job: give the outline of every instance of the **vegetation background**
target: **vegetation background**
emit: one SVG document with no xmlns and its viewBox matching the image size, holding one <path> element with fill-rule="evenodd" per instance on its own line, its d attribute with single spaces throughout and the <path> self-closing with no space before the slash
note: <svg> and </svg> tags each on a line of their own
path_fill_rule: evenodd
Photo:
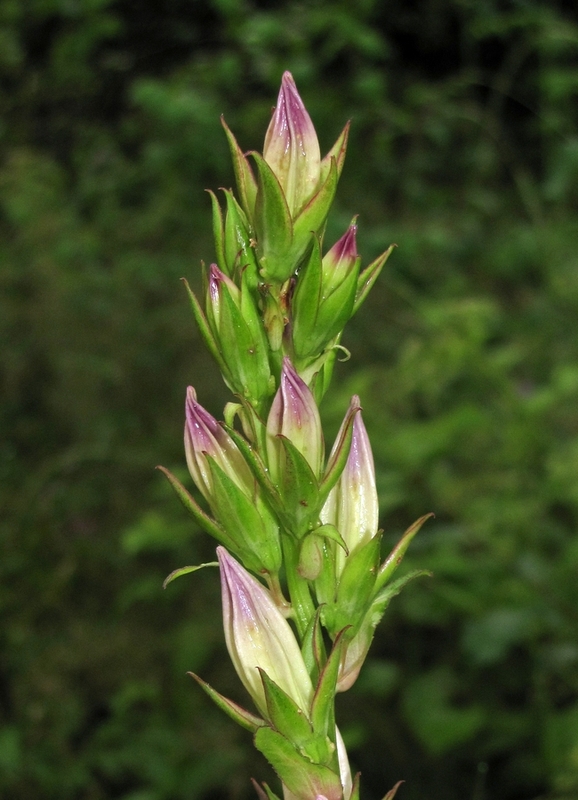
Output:
<svg viewBox="0 0 578 800">
<path fill-rule="evenodd" d="M 248 776 L 271 777 L 246 734 L 222 716 L 184 673 L 191 668 L 225 693 L 246 701 L 223 650 L 217 574 L 209 570 L 161 589 L 162 579 L 175 567 L 212 558 L 213 543 L 196 529 L 154 467 L 159 462 L 185 477 L 182 432 L 185 385 L 193 383 L 204 405 L 218 416 L 228 395 L 199 341 L 179 278 L 199 282 L 199 261 L 213 258 L 208 197 L 203 188 L 232 185 L 232 170 L 218 115 L 223 113 L 245 149 L 260 148 L 283 69 L 292 70 L 326 151 L 348 118 L 353 121 L 349 153 L 327 239 L 332 243 L 359 213 L 359 246 L 366 263 L 393 241 L 399 247 L 344 340 L 353 358 L 340 366 L 323 411 L 330 439 L 354 391 L 360 394 L 375 453 L 386 545 L 421 513 L 437 513 L 412 546 L 406 567 L 430 567 L 435 577 L 413 584 L 391 604 L 361 679 L 339 702 L 342 728 L 368 800 L 379 798 L 400 778 L 402 800 L 575 800 L 578 795 L 578 18 L 574 2 L 527 0 L 156 0 L 3 0 L 0 4 L 0 337 L 3 344 L 0 383 L 1 562 L 0 566 L 0 797 L 4 800 L 243 800 L 253 795 Z"/>
</svg>

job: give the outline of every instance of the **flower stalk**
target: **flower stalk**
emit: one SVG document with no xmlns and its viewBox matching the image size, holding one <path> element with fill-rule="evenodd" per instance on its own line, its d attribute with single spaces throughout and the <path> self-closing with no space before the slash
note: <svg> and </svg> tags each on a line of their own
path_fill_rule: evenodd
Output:
<svg viewBox="0 0 578 800">
<path fill-rule="evenodd" d="M 285 800 L 359 800 L 359 775 L 352 779 L 346 748 L 335 721 L 335 695 L 353 685 L 367 655 L 375 628 L 392 598 L 419 572 L 392 579 L 410 542 L 428 516 L 411 525 L 387 559 L 381 560 L 378 499 L 373 456 L 358 397 L 354 395 L 327 460 L 318 404 L 329 387 L 344 326 L 358 310 L 390 254 L 391 247 L 363 270 L 357 248 L 357 217 L 333 246 L 326 248 L 323 233 L 345 157 L 348 125 L 322 159 L 317 134 L 290 73 L 285 71 L 262 151 L 245 154 L 224 122 L 237 182 L 237 195 L 225 189 L 223 206 L 211 191 L 216 260 L 207 270 L 201 300 L 187 288 L 198 328 L 236 402 L 228 403 L 221 423 L 199 404 L 194 388 L 187 389 L 185 412 L 185 456 L 198 499 L 166 469 L 162 469 L 196 522 L 218 541 L 217 554 L 220 574 L 225 642 L 233 665 L 257 712 L 246 710 L 194 676 L 215 703 L 254 736 L 254 742 L 279 775 Z M 256 786 L 261 799 L 276 800 L 273 791 Z M 185 567 L 172 572 L 166 583 L 197 568 Z M 392 800 L 399 783 L 385 796 Z"/>
</svg>

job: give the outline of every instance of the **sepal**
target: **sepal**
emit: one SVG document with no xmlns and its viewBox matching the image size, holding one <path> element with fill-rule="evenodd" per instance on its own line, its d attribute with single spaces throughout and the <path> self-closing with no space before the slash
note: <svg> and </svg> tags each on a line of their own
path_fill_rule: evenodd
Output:
<svg viewBox="0 0 578 800">
<path fill-rule="evenodd" d="M 187 490 L 180 482 L 169 470 L 162 466 L 157 466 L 157 469 L 163 473 L 168 480 L 183 505 L 199 525 L 203 529 L 212 536 L 221 544 L 238 553 L 238 543 L 201 508 Z"/>
<path fill-rule="evenodd" d="M 289 439 L 279 434 L 277 438 L 282 448 L 284 457 L 279 487 L 284 509 L 283 514 L 286 526 L 298 537 L 304 535 L 313 520 L 318 514 L 320 505 L 317 479 L 306 459 Z"/>
<path fill-rule="evenodd" d="M 402 780 L 397 782 L 393 788 L 384 796 L 383 800 L 393 800 L 399 788 L 405 781 Z"/>
<path fill-rule="evenodd" d="M 162 585 L 164 590 L 165 588 L 176 579 L 186 574 L 190 574 L 206 567 L 218 567 L 218 562 L 208 562 L 198 565 L 181 567 L 174 570 L 165 578 Z"/>
<path fill-rule="evenodd" d="M 396 245 L 392 244 L 389 248 L 369 265 L 359 276 L 357 280 L 357 286 L 352 315 L 356 313 L 374 284 L 388 258 Z"/>
<path fill-rule="evenodd" d="M 257 730 L 254 737 L 255 746 L 264 755 L 289 791 L 298 800 L 311 800 L 321 795 L 328 800 L 342 800 L 342 789 L 340 777 L 328 767 L 321 764 L 312 763 L 310 759 L 298 752 L 292 743 L 281 734 L 268 727 L 262 727 Z"/>
<path fill-rule="evenodd" d="M 266 724 L 264 720 L 245 709 L 233 701 L 225 697 L 215 690 L 207 683 L 194 673 L 189 671 L 187 674 L 191 676 L 201 687 L 219 708 L 225 712 L 229 717 L 244 728 L 253 733 Z"/>
<path fill-rule="evenodd" d="M 319 488 L 321 501 L 324 503 L 331 490 L 336 484 L 342 474 L 349 457 L 353 432 L 353 427 L 356 415 L 361 411 L 361 407 L 358 395 L 353 395 L 344 419 L 341 425 L 330 454 L 324 475 Z"/>
<path fill-rule="evenodd" d="M 411 542 L 426 521 L 434 516 L 433 511 L 417 519 L 406 531 L 379 569 L 376 581 L 376 590 L 381 589 L 389 580 L 401 562 Z"/>
<path fill-rule="evenodd" d="M 307 670 L 314 685 L 318 682 L 319 675 L 326 659 L 324 642 L 320 624 L 320 609 L 318 608 L 311 620 L 304 634 L 301 650 Z"/>
<path fill-rule="evenodd" d="M 253 219 L 257 190 L 257 184 L 249 163 L 239 146 L 233 134 L 227 125 L 223 117 L 221 117 L 221 123 L 225 131 L 230 148 L 238 190 L 242 206 L 249 220 Z"/>
<path fill-rule="evenodd" d="M 226 214 L 224 224 L 224 232 L 223 253 L 227 272 L 231 277 L 235 276 L 236 282 L 241 283 L 240 275 L 242 274 L 252 292 L 257 289 L 258 283 L 257 265 L 250 226 L 245 214 L 230 190 L 224 190 L 226 205 Z"/>
<path fill-rule="evenodd" d="M 344 638 L 348 631 L 347 627 L 336 635 L 332 649 L 322 670 L 313 695 L 310 717 L 313 728 L 316 734 L 329 738 L 335 745 L 335 716 L 334 701 L 339 670 L 344 644 Z"/>
<path fill-rule="evenodd" d="M 248 497 L 238 486 L 219 466 L 214 459 L 207 457 L 213 482 L 212 510 L 221 525 L 233 538 L 235 534 L 243 539 L 244 551 L 249 550 L 253 553 L 250 568 L 259 572 L 278 573 L 282 563 L 282 558 L 278 527 L 269 513 L 255 497 Z"/>
<path fill-rule="evenodd" d="M 338 692 L 345 691 L 351 687 L 355 681 L 366 657 L 374 635 L 375 630 L 392 598 L 400 593 L 406 584 L 418 577 L 432 575 L 427 570 L 416 570 L 389 584 L 379 591 L 372 601 L 366 613 L 353 638 L 348 642 L 343 655 L 337 687 Z"/>
<path fill-rule="evenodd" d="M 251 155 L 257 168 L 258 186 L 255 209 L 255 224 L 258 258 L 261 275 L 264 280 L 282 284 L 291 276 L 297 265 L 291 257 L 291 249 L 293 237 L 293 224 L 290 212 L 281 186 L 273 171 L 260 154 L 253 152 Z"/>
<path fill-rule="evenodd" d="M 300 753 L 315 763 L 328 764 L 331 759 L 333 751 L 328 745 L 327 737 L 314 732 L 312 727 L 306 715 L 288 695 L 274 683 L 264 671 L 260 670 L 267 704 L 268 718 L 273 728 L 288 739 Z"/>
<path fill-rule="evenodd" d="M 215 360 L 226 384 L 234 392 L 234 378 L 219 349 L 218 343 L 213 334 L 199 302 L 190 287 L 186 279 L 182 278 L 183 282 L 185 286 L 198 329 L 207 348 Z"/>
<path fill-rule="evenodd" d="M 365 544 L 358 548 L 347 557 L 343 570 L 339 578 L 335 603 L 324 605 L 322 612 L 322 620 L 329 633 L 333 637 L 341 630 L 347 626 L 353 626 L 352 633 L 356 630 L 364 616 L 372 595 L 374 588 L 380 553 L 380 536 L 378 535 Z"/>
<path fill-rule="evenodd" d="M 334 144 L 321 162 L 320 181 L 323 182 L 326 178 L 330 170 L 332 161 L 335 161 L 338 179 L 340 177 L 344 164 L 350 127 L 350 122 L 348 121 Z"/>
</svg>

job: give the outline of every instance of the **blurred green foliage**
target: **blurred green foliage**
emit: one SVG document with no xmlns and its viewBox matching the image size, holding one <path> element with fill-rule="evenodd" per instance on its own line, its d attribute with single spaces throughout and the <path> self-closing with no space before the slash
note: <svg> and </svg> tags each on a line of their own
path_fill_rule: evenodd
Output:
<svg viewBox="0 0 578 800">
<path fill-rule="evenodd" d="M 352 392 L 360 393 L 375 453 L 386 545 L 422 512 L 437 512 L 407 556 L 407 568 L 430 567 L 435 577 L 410 586 L 390 607 L 358 684 L 339 700 L 342 728 L 369 799 L 404 777 L 403 800 L 574 800 L 578 795 L 578 254 L 578 21 L 573 4 L 535 0 L 357 1 L 162 0 L 154 5 L 123 0 L 5 0 L 0 5 L 0 335 L 1 339 L 0 796 L 9 800 L 171 800 L 251 795 L 248 776 L 267 777 L 267 766 L 251 751 L 250 738 L 219 714 L 184 674 L 192 668 L 226 694 L 245 700 L 223 650 L 217 577 L 210 569 L 161 590 L 162 580 L 174 567 L 211 559 L 212 543 L 199 534 L 153 467 L 159 462 L 183 474 L 182 427 L 185 385 L 193 382 L 204 405 L 217 415 L 228 396 L 192 325 L 179 277 L 198 282 L 198 262 L 212 257 L 209 204 L 203 188 L 231 185 L 232 173 L 218 115 L 222 112 L 244 147 L 260 147 L 282 70 L 292 70 L 326 149 L 349 117 L 354 121 L 349 153 L 327 239 L 334 242 L 356 212 L 360 214 L 359 245 L 366 262 L 394 241 L 400 246 L 344 341 L 354 358 L 339 367 L 323 410 L 329 432 L 335 432 Z"/>
</svg>

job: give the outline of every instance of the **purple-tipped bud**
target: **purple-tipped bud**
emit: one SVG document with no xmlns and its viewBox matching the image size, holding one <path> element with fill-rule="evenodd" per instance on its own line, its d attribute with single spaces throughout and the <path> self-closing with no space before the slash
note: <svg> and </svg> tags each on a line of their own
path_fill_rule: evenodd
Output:
<svg viewBox="0 0 578 800">
<path fill-rule="evenodd" d="M 223 471 L 246 493 L 250 493 L 253 482 L 250 471 L 239 450 L 230 437 L 217 421 L 199 404 L 193 387 L 188 387 L 186 398 L 185 447 L 187 464 L 191 475 L 198 489 L 210 503 L 212 492 L 212 478 L 206 456 L 212 457 Z"/>
<path fill-rule="evenodd" d="M 320 150 L 317 135 L 310 117 L 299 95 L 293 77 L 287 70 L 283 75 L 277 103 L 265 137 L 263 156 L 277 177 L 284 192 L 290 212 L 294 217 L 314 193 L 320 180 L 321 168 Z"/>
<path fill-rule="evenodd" d="M 336 485 L 331 491 L 321 513 L 322 523 L 329 523 L 337 527 L 347 546 L 350 553 L 357 547 L 366 543 L 376 535 L 378 526 L 378 500 L 376 488 L 374 462 L 368 436 L 360 412 L 354 417 L 351 447 L 346 465 Z M 337 564 L 337 575 L 341 572 L 346 554 L 339 547 L 336 552 Z M 352 406 L 359 407 L 359 398 L 355 395 L 350 402 Z M 339 434 L 336 443 L 340 440 Z"/>
<path fill-rule="evenodd" d="M 338 287 L 354 268 L 359 257 L 357 251 L 356 242 L 357 224 L 353 222 L 342 237 L 332 247 L 323 258 L 322 262 L 323 282 L 323 298 L 328 297 Z"/>
<path fill-rule="evenodd" d="M 298 643 L 290 626 L 273 601 L 268 590 L 247 572 L 223 547 L 219 546 L 217 552 L 220 568 L 225 639 L 232 662 L 241 680 L 261 713 L 267 716 L 267 710 L 262 682 L 259 667 L 307 713 L 314 691 Z"/>
<path fill-rule="evenodd" d="M 275 482 L 280 478 L 279 462 L 281 451 L 277 436 L 282 435 L 289 439 L 306 459 L 315 475 L 320 476 L 324 455 L 324 442 L 318 409 L 311 391 L 295 370 L 289 358 L 284 357 L 279 387 L 273 401 L 267 422 L 267 451 L 270 468 Z"/>
</svg>

